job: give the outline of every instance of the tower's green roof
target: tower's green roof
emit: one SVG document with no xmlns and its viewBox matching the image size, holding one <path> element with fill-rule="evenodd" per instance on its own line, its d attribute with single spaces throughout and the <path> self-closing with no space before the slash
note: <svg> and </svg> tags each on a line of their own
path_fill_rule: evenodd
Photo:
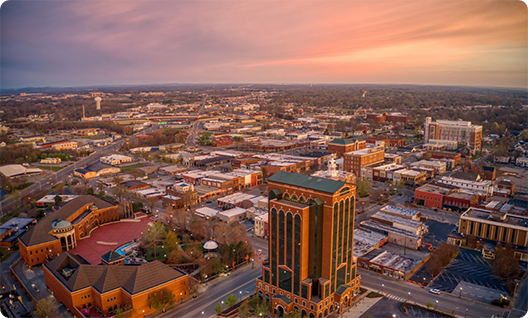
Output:
<svg viewBox="0 0 528 318">
<path fill-rule="evenodd" d="M 359 139 L 351 138 L 344 139 L 338 138 L 340 139 L 335 139 L 329 142 L 329 143 L 334 144 L 338 144 L 345 145 L 349 144 L 354 143 L 357 141 L 359 141 Z"/>
<path fill-rule="evenodd" d="M 268 178 L 268 181 L 286 184 L 299 187 L 332 194 L 336 192 L 340 189 L 346 184 L 345 182 L 322 178 L 305 175 L 283 171 L 279 171 Z"/>
</svg>

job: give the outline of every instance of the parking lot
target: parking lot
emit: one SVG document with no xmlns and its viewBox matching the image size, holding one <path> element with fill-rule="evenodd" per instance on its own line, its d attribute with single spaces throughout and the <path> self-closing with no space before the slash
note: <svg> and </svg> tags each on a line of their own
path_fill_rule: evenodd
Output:
<svg viewBox="0 0 528 318">
<path fill-rule="evenodd" d="M 483 258 L 480 252 L 466 249 L 461 249 L 458 256 L 442 271 L 440 275 L 435 278 L 430 288 L 436 288 L 444 291 L 451 292 L 458 284 L 460 282 L 464 281 L 469 283 L 494 289 L 504 292 L 508 292 L 509 289 L 505 283 L 500 280 L 497 276 L 493 275 L 490 264 L 487 260 Z"/>
<path fill-rule="evenodd" d="M 424 238 L 424 242 L 432 245 L 437 247 L 440 242 L 446 243 L 448 234 L 457 229 L 457 225 L 430 220 L 425 223 L 429 227 L 428 234 Z"/>
</svg>

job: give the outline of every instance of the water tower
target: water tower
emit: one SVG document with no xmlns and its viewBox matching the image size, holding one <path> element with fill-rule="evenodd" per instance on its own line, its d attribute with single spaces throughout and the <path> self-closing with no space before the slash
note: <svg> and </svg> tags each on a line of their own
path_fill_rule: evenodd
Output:
<svg viewBox="0 0 528 318">
<path fill-rule="evenodd" d="M 100 104 L 100 103 L 102 99 L 101 97 L 97 97 L 95 98 L 96 106 L 96 110 L 100 110 L 101 109 Z"/>
</svg>

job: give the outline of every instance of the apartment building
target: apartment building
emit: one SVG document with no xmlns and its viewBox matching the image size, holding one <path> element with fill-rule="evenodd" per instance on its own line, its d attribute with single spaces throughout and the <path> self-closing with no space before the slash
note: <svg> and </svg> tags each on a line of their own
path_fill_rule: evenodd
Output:
<svg viewBox="0 0 528 318">
<path fill-rule="evenodd" d="M 469 190 L 478 194 L 482 196 L 493 196 L 494 182 L 489 180 L 478 181 L 474 181 L 468 180 L 449 177 L 441 177 L 438 183 L 450 185 L 455 187 Z"/>
<path fill-rule="evenodd" d="M 433 143 L 437 140 L 456 141 L 456 142 L 465 144 L 472 148 L 477 150 L 481 149 L 482 143 L 482 126 L 478 125 L 474 125 L 469 121 L 461 121 L 439 120 L 433 122 L 431 117 L 427 117 L 425 121 L 424 130 L 425 133 L 424 138 L 424 143 Z"/>
</svg>

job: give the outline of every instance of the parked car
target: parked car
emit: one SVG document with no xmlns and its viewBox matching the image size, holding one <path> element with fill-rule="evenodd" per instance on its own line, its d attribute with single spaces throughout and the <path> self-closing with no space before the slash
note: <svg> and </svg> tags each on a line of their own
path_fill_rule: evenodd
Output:
<svg viewBox="0 0 528 318">
<path fill-rule="evenodd" d="M 31 286 L 36 290 L 34 291 L 39 292 L 40 291 L 38 287 L 34 284 L 31 284 Z"/>
<path fill-rule="evenodd" d="M 430 289 L 429 291 L 434 294 L 441 294 L 441 291 L 437 289 Z"/>
</svg>

